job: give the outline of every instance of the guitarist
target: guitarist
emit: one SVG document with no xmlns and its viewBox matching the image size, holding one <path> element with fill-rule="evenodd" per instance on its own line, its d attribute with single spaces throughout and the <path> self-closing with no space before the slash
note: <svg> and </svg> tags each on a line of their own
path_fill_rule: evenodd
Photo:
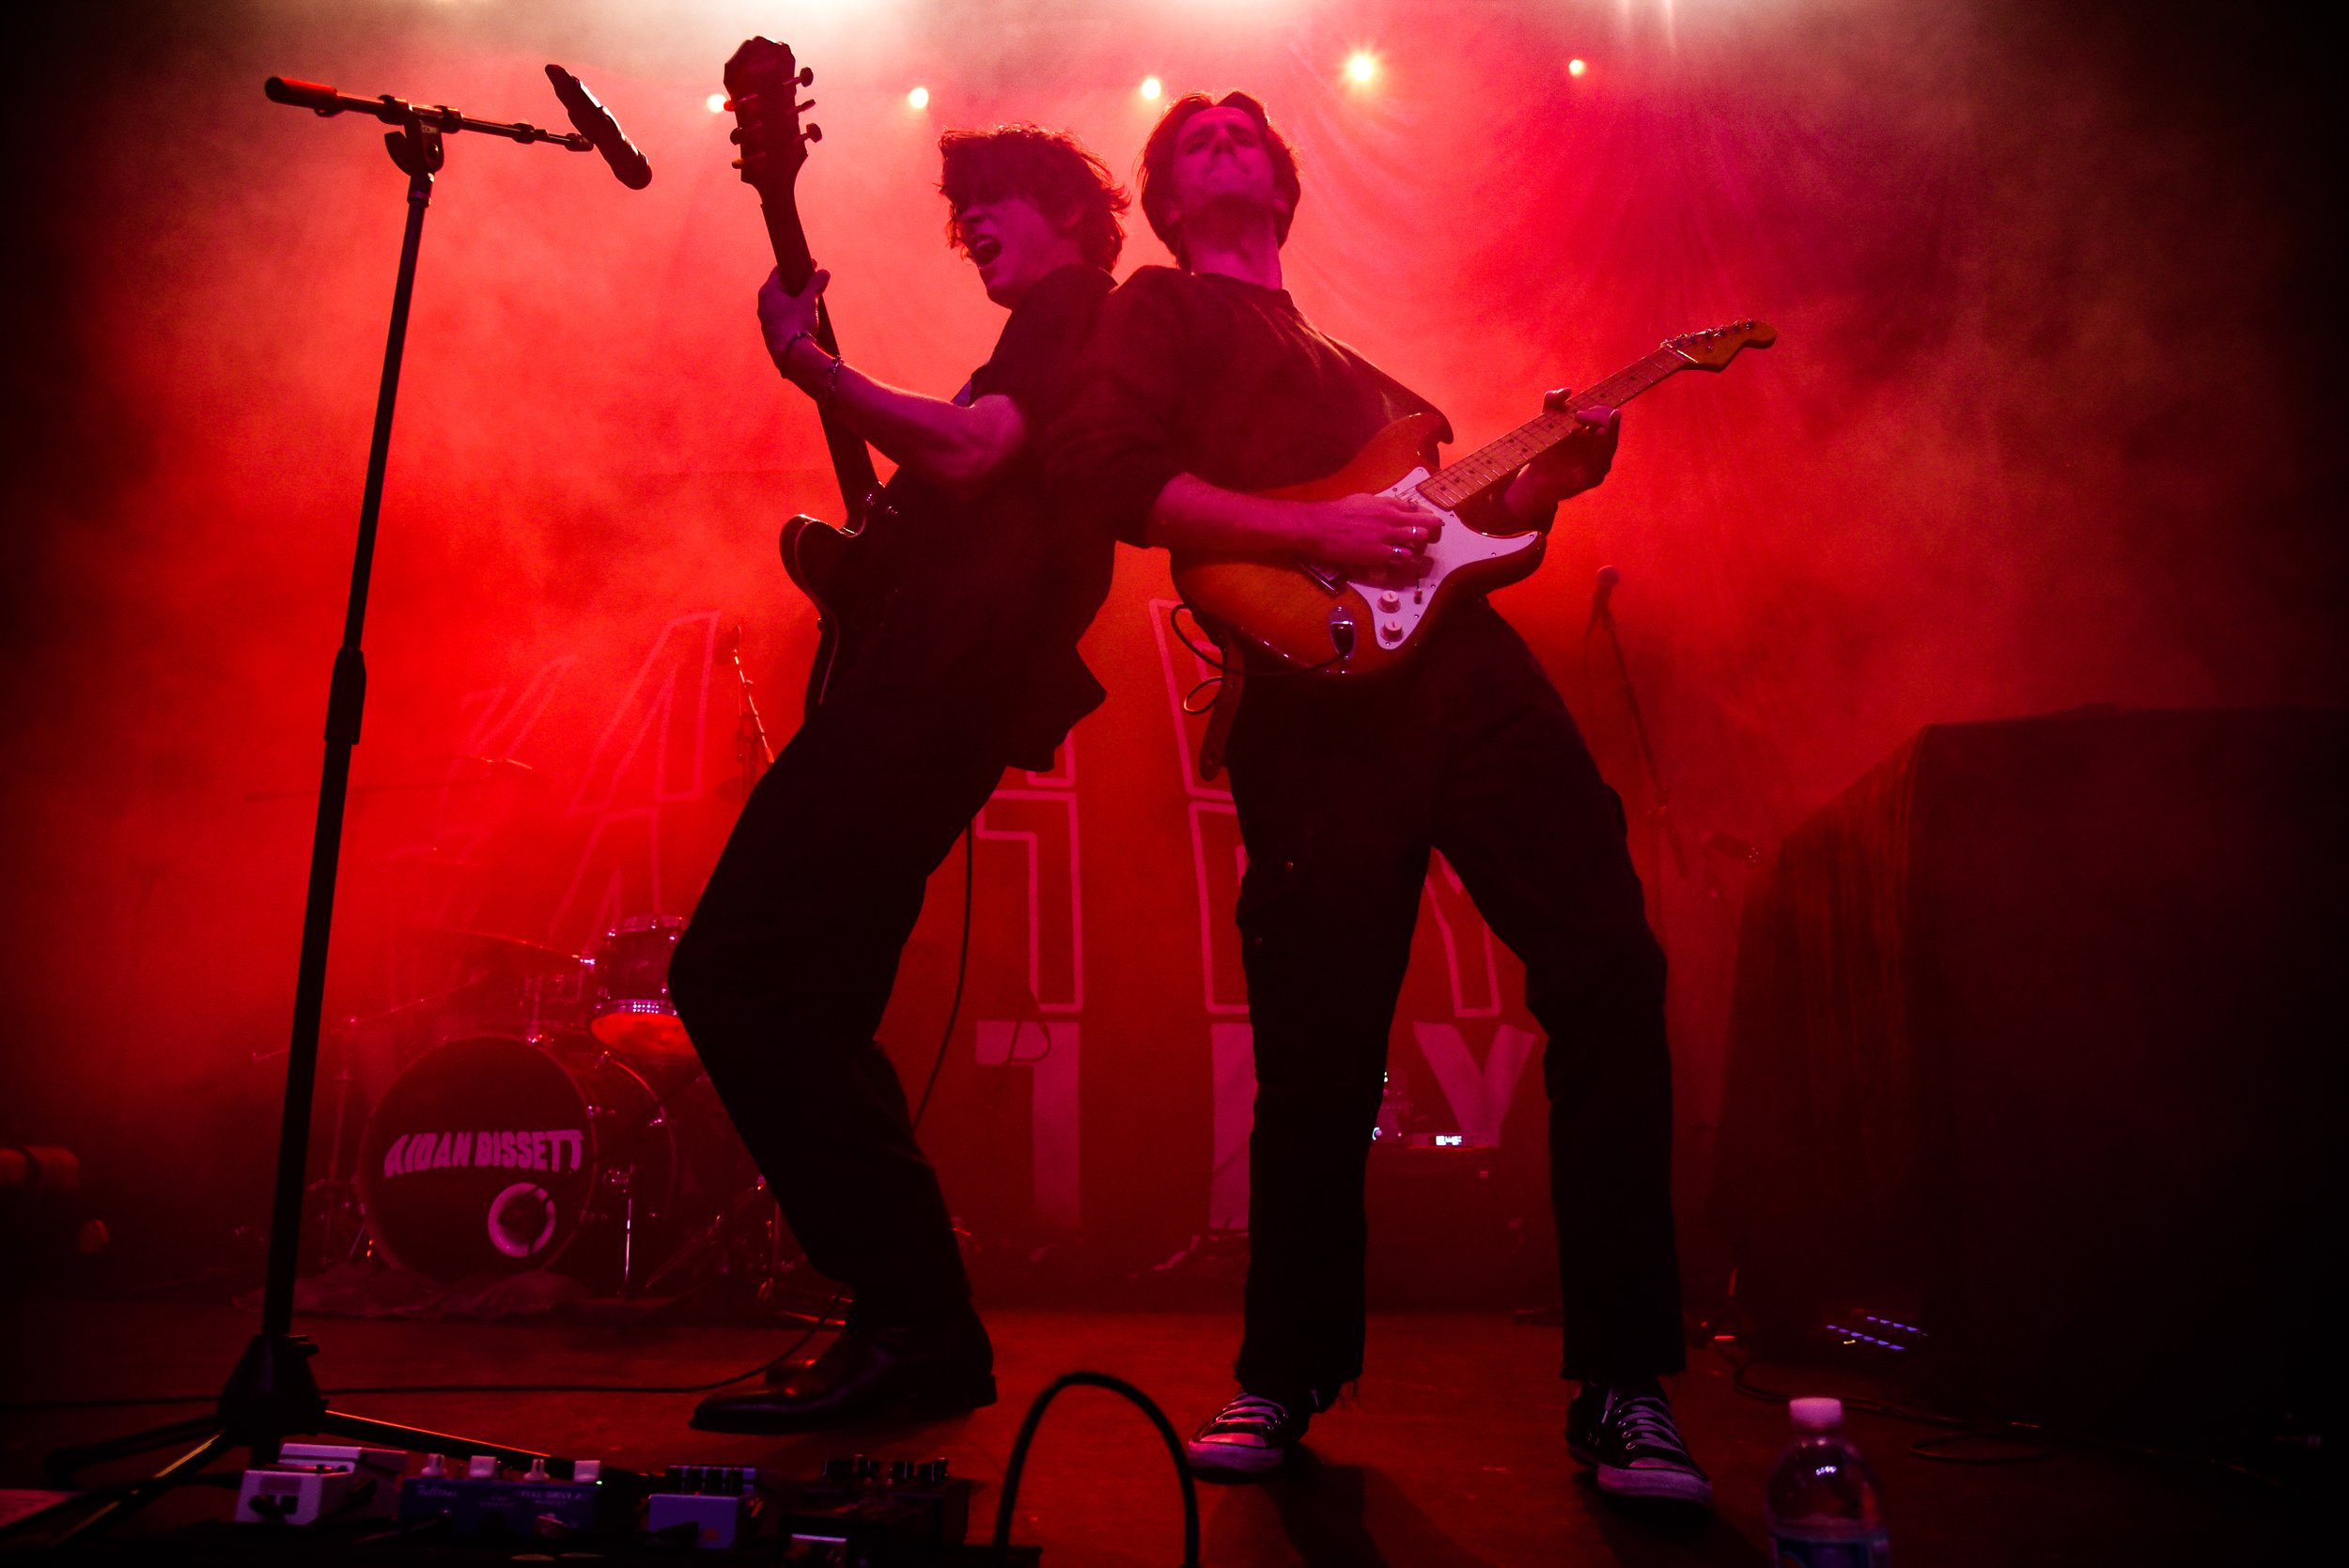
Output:
<svg viewBox="0 0 2349 1568">
<path fill-rule="evenodd" d="M 673 957 L 671 992 L 711 1079 L 814 1266 L 854 1291 L 847 1329 L 813 1363 L 777 1369 L 758 1392 L 706 1399 L 693 1419 L 702 1429 L 769 1432 L 831 1427 L 881 1415 L 948 1413 L 993 1402 L 992 1360 L 936 1173 L 918 1147 L 900 1079 L 874 1039 L 928 880 L 1009 766 L 1046 769 L 1068 728 L 1103 698 L 1074 646 L 1108 589 L 1109 541 L 1080 550 L 1062 539 L 1044 496 L 1036 437 L 1064 405 L 1074 358 L 1092 332 L 1122 241 L 1127 196 L 1101 162 L 1067 134 L 1018 125 L 941 139 L 949 241 L 974 267 L 990 301 L 1010 312 L 991 356 L 951 400 L 889 387 L 823 351 L 815 338 L 823 271 L 795 294 L 771 276 L 757 297 L 763 339 L 783 378 L 900 465 L 886 492 L 889 516 L 851 544 L 880 581 L 879 614 L 826 679 L 822 699 L 751 795 Z"/>
<path fill-rule="evenodd" d="M 1193 1467 L 1241 1476 L 1275 1469 L 1363 1364 L 1364 1171 L 1389 1038 L 1432 847 L 1451 861 L 1494 929 L 1526 963 L 1528 1004 L 1546 1031 L 1554 1208 L 1566 1312 L 1563 1374 L 1579 1384 L 1568 1412 L 1568 1446 L 1610 1492 L 1709 1503 L 1710 1485 L 1680 1439 L 1659 1380 L 1684 1366 L 1670 1174 L 1671 1069 L 1664 1027 L 1664 957 L 1646 924 L 1619 800 L 1602 780 L 1560 697 L 1515 630 L 1481 600 L 1429 628 L 1424 645 L 1400 668 L 1359 684 L 1252 667 L 1227 753 L 1248 860 L 1238 908 L 1259 1083 L 1251 1147 L 1251 1263 L 1236 1395 L 1188 1444 Z M 1168 109 L 1145 145 L 1138 187 L 1145 216 L 1180 268 L 1142 267 L 1110 297 L 1050 458 L 1056 499 L 1137 545 L 1310 559 L 1397 584 L 1419 575 L 1435 520 L 1404 503 L 1370 495 L 1311 503 L 1252 495 L 1331 474 L 1390 423 L 1430 406 L 1308 321 L 1283 289 L 1281 253 L 1301 191 L 1293 155 L 1257 101 L 1189 95 Z M 1498 533 L 1547 526 L 1558 504 L 1602 482 L 1617 446 L 1618 411 L 1588 408 L 1579 429 L 1485 497 L 1480 524 Z"/>
</svg>

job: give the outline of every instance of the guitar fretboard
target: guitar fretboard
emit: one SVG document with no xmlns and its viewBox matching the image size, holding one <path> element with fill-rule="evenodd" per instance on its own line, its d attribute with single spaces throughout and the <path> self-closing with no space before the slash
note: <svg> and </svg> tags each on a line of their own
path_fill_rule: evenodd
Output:
<svg viewBox="0 0 2349 1568">
<path fill-rule="evenodd" d="M 1566 438 L 1579 424 L 1571 409 L 1546 412 L 1455 461 L 1421 484 L 1417 493 L 1443 510 L 1453 511 L 1476 495 L 1510 478 L 1523 465 Z M 1603 380 L 1575 391 L 1574 408 L 1620 407 L 1691 364 L 1687 357 L 1666 345 Z"/>
</svg>

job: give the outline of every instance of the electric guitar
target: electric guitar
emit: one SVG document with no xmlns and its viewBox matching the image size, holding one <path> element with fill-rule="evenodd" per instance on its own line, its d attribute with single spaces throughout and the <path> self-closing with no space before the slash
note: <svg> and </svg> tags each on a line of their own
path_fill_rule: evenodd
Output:
<svg viewBox="0 0 2349 1568">
<path fill-rule="evenodd" d="M 810 713 L 820 703 L 832 675 L 852 657 L 862 629 L 877 621 L 879 600 L 885 589 L 873 534 L 877 524 L 885 534 L 889 513 L 868 448 L 862 438 L 827 413 L 818 415 L 847 516 L 837 526 L 802 513 L 786 521 L 779 543 L 786 571 L 818 610 L 819 637 L 804 699 Z M 801 116 L 816 104 L 798 101 L 798 89 L 813 83 L 813 69 L 799 66 L 789 46 L 756 37 L 741 44 L 726 63 L 723 76 L 737 124 L 730 138 L 742 151 L 735 165 L 761 197 L 764 219 L 783 285 L 797 293 L 816 270 L 796 202 L 796 180 L 812 144 L 821 141 L 820 126 L 801 124 Z M 829 312 L 818 300 L 815 341 L 829 354 L 839 352 Z"/>
<path fill-rule="evenodd" d="M 1456 510 L 1509 480 L 1523 464 L 1567 438 L 1579 425 L 1572 410 L 1550 411 L 1433 474 L 1419 459 L 1442 425 L 1433 413 L 1398 420 L 1371 440 L 1344 469 L 1320 480 L 1267 493 L 1280 499 L 1324 501 L 1364 492 L 1395 495 L 1429 512 L 1443 527 L 1424 551 L 1429 569 L 1416 582 L 1395 587 L 1311 560 L 1178 551 L 1172 561 L 1174 582 L 1184 601 L 1228 650 L 1236 641 L 1268 654 L 1284 669 L 1328 678 L 1370 677 L 1403 661 L 1423 642 L 1426 630 L 1455 605 L 1527 577 L 1539 566 L 1547 546 L 1545 530 L 1488 535 L 1459 520 Z M 1575 407 L 1619 407 L 1686 368 L 1721 371 L 1742 349 L 1768 348 L 1778 335 L 1768 324 L 1748 320 L 1667 339 L 1655 352 L 1574 396 Z"/>
</svg>

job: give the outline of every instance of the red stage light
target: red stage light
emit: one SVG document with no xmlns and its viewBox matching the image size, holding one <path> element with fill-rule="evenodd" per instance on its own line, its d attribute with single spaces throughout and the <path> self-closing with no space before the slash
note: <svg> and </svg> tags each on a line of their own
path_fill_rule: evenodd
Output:
<svg viewBox="0 0 2349 1568">
<path fill-rule="evenodd" d="M 930 100 L 929 90 L 925 86 L 917 85 L 910 89 L 907 96 L 907 101 L 910 107 L 917 111 L 926 109 Z"/>
<path fill-rule="evenodd" d="M 1344 72 L 1349 81 L 1357 85 L 1367 85 L 1376 77 L 1378 68 L 1377 56 L 1367 51 L 1357 51 L 1347 59 Z"/>
<path fill-rule="evenodd" d="M 1139 86 L 1139 94 L 1145 101 L 1155 101 L 1161 97 L 1163 89 L 1162 82 L 1158 76 L 1144 76 Z"/>
<path fill-rule="evenodd" d="M 1579 78 L 1584 75 L 1588 68 L 1586 62 L 1579 58 L 1572 58 L 1567 65 L 1567 70 L 1570 76 Z"/>
<path fill-rule="evenodd" d="M 706 106 L 710 113 L 715 114 L 723 113 L 728 101 L 723 92 L 710 93 L 706 100 Z"/>
</svg>

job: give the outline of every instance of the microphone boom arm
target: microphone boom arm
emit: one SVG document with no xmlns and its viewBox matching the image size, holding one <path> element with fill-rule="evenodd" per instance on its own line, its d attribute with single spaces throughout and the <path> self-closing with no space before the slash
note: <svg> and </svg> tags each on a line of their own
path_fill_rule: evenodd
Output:
<svg viewBox="0 0 2349 1568">
<path fill-rule="evenodd" d="M 580 132 L 560 132 L 521 122 L 497 122 L 468 116 L 447 105 L 418 105 L 390 95 L 370 99 L 344 93 L 330 85 L 272 76 L 264 84 L 265 96 L 277 103 L 310 109 L 323 118 L 348 112 L 365 115 L 395 126 L 409 126 L 446 133 L 466 131 L 499 136 L 523 144 L 545 143 L 579 152 L 596 151 L 594 142 Z"/>
</svg>

